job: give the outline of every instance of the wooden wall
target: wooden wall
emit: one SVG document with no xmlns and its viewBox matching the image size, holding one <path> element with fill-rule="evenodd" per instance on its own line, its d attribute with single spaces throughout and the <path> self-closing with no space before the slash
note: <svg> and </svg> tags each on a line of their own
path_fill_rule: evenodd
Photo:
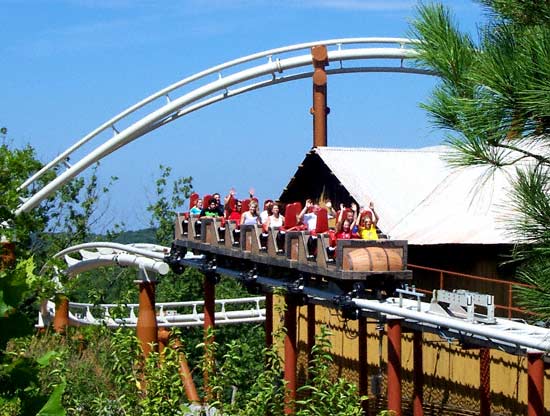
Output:
<svg viewBox="0 0 550 416">
<path fill-rule="evenodd" d="M 442 339 L 436 335 L 424 333 L 423 352 L 425 385 L 424 392 L 425 415 L 472 415 L 479 414 L 479 349 L 463 349 L 458 343 Z M 527 358 L 522 356 L 516 356 L 495 350 L 491 350 L 491 387 L 492 413 L 502 415 L 527 414 Z M 343 377 L 357 384 L 359 367 L 358 356 L 358 330 L 357 321 L 344 321 L 339 312 L 333 309 L 316 306 L 316 333 L 322 324 L 331 331 L 332 353 L 334 358 L 333 377 Z M 380 332 L 378 322 L 369 319 L 367 326 L 367 353 L 369 384 L 369 405 L 373 408 L 383 409 L 385 405 L 386 367 L 387 363 L 387 340 L 384 326 Z M 402 340 L 403 394 L 404 414 L 408 414 L 413 391 L 412 376 L 413 367 L 412 334 L 405 333 Z M 300 385 L 307 379 L 307 307 L 303 306 L 298 309 L 298 379 Z M 381 394 L 377 396 L 372 392 L 373 382 L 380 375 Z M 546 370 L 546 389 L 550 389 L 550 371 Z M 545 394 L 545 407 L 550 410 L 550 394 Z M 274 328 L 282 324 L 282 318 L 275 315 Z M 275 302 L 280 305 L 285 300 L 276 297 Z"/>
</svg>

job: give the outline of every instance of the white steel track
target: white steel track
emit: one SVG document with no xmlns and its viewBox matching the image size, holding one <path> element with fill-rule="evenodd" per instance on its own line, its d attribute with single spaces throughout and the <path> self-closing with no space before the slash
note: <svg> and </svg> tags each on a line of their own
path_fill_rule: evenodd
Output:
<svg viewBox="0 0 550 416">
<path fill-rule="evenodd" d="M 57 253 L 54 257 L 64 259 L 68 266 L 64 273 L 69 277 L 94 269 L 107 266 L 134 267 L 141 271 L 157 273 L 163 275 L 168 272 L 169 266 L 163 260 L 169 249 L 162 246 L 151 244 L 123 244 L 107 242 L 92 242 L 72 246 Z M 137 323 L 137 316 L 138 304 L 103 304 L 95 305 L 91 304 L 69 302 L 69 318 L 70 324 L 75 326 L 90 325 L 105 325 L 109 327 L 135 327 Z M 222 299 L 216 299 L 217 310 L 215 317 L 217 324 L 231 324 L 257 322 L 263 322 L 265 318 L 265 309 L 260 304 L 265 301 L 265 297 L 246 297 L 248 298 Z M 158 326 L 171 327 L 186 327 L 204 325 L 203 301 L 188 301 L 186 302 L 156 303 Z M 39 313 L 37 327 L 45 327 L 53 321 L 55 314 L 55 302 L 48 301 L 43 304 Z M 120 316 L 122 310 L 127 316 Z"/>
<path fill-rule="evenodd" d="M 22 184 L 19 189 L 23 190 L 33 183 L 47 171 L 66 161 L 76 150 L 108 129 L 112 129 L 115 135 L 83 157 L 21 204 L 16 211 L 16 215 L 31 210 L 62 186 L 93 164 L 130 142 L 186 114 L 211 104 L 252 90 L 308 77 L 312 75 L 312 59 L 309 49 L 316 45 L 326 45 L 329 49 L 328 56 L 329 62 L 338 64 L 336 68 L 327 68 L 328 74 L 340 74 L 356 72 L 397 72 L 423 74 L 434 74 L 423 69 L 403 66 L 404 61 L 412 59 L 416 56 L 415 51 L 406 47 L 415 41 L 402 38 L 351 38 L 347 39 L 336 39 L 299 44 L 270 50 L 243 57 L 211 68 L 181 80 L 151 95 L 112 118 L 79 140 Z M 157 104 L 156 101 L 164 97 L 167 102 L 136 121 L 131 120 L 131 116 L 137 117 L 137 111 L 150 104 Z M 366 64 L 372 60 L 397 61 L 395 66 L 370 66 Z M 346 61 L 355 61 L 359 65 L 352 67 L 343 67 Z M 372 45 L 392 44 L 397 46 L 391 47 L 372 47 Z M 129 124 L 124 128 L 119 128 L 114 124 L 120 122 Z M 257 81 L 232 89 L 230 88 L 253 80 Z M 221 71 L 231 69 L 233 72 L 223 76 Z M 213 73 L 219 77 L 214 81 L 210 80 Z M 181 95 L 177 98 L 170 97 L 171 93 Z M 297 69 L 301 71 L 285 73 Z"/>
<path fill-rule="evenodd" d="M 139 304 L 93 304 L 69 302 L 69 321 L 71 326 L 104 325 L 112 328 L 121 327 L 136 327 Z M 228 299 L 216 299 L 215 324 L 220 325 L 261 322 L 265 321 L 265 309 L 262 305 L 266 298 L 262 296 L 251 297 Z M 157 323 L 158 327 L 183 327 L 202 326 L 204 322 L 204 301 L 187 301 L 182 302 L 156 303 Z M 53 320 L 55 316 L 55 302 L 49 301 L 43 305 L 39 314 L 37 327 L 42 328 L 48 326 Z"/>
<path fill-rule="evenodd" d="M 164 257 L 169 248 L 151 244 L 131 244 L 127 245 L 107 242 L 94 242 L 73 246 L 63 250 L 54 255 L 54 258 L 63 258 L 69 267 L 63 273 L 70 277 L 80 273 L 103 267 L 111 266 L 134 267 L 143 271 L 157 273 L 164 276 L 169 270 L 168 264 L 164 261 Z M 73 257 L 69 254 L 78 254 L 80 258 Z"/>
</svg>

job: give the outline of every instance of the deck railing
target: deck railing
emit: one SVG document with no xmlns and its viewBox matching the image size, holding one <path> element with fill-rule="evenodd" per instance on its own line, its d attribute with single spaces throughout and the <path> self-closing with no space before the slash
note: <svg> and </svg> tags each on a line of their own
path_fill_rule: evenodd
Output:
<svg viewBox="0 0 550 416">
<path fill-rule="evenodd" d="M 521 315 L 536 315 L 533 313 L 525 310 L 514 305 L 513 298 L 513 293 L 514 287 L 534 287 L 530 285 L 518 282 L 496 278 L 492 278 L 456 272 L 412 264 L 409 263 L 407 267 L 413 271 L 413 281 L 415 270 L 432 273 L 439 279 L 439 289 L 451 290 L 460 287 L 450 287 L 447 283 L 449 277 L 462 279 L 460 281 L 482 282 L 489 283 L 497 286 L 495 292 L 499 286 L 506 295 L 506 303 L 495 303 L 495 309 L 502 311 L 507 318 L 512 318 L 514 313 Z M 419 287 L 417 281 L 417 291 L 425 293 L 432 293 L 425 288 Z"/>
</svg>

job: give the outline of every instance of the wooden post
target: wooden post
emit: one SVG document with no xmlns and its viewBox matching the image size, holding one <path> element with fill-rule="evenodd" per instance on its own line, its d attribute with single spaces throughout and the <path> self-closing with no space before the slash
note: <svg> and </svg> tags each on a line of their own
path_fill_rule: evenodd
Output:
<svg viewBox="0 0 550 416">
<path fill-rule="evenodd" d="M 423 397 L 424 375 L 423 371 L 422 332 L 418 331 L 414 331 L 413 336 L 413 381 L 414 385 L 413 400 L 413 416 L 423 416 Z"/>
<path fill-rule="evenodd" d="M 315 344 L 316 317 L 315 304 L 307 304 L 307 342 L 308 360 L 312 360 L 312 350 Z"/>
<path fill-rule="evenodd" d="M 171 332 L 164 327 L 160 327 L 157 332 L 157 336 L 159 348 L 159 353 L 161 354 L 163 353 L 165 348 L 168 347 L 170 339 L 171 333 Z"/>
<path fill-rule="evenodd" d="M 490 392 L 491 394 L 490 383 L 490 348 L 481 348 L 479 352 L 480 374 L 480 386 L 479 390 L 480 396 L 480 416 L 490 416 L 491 412 L 491 399 Z"/>
<path fill-rule="evenodd" d="M 401 319 L 388 319 L 387 323 L 388 355 L 388 392 L 387 396 L 388 404 L 388 410 L 395 412 L 395 416 L 402 416 L 401 379 Z"/>
<path fill-rule="evenodd" d="M 197 392 L 188 364 L 183 347 L 179 339 L 175 339 L 174 346 L 178 353 L 179 363 L 179 374 L 185 389 L 186 395 L 189 401 L 193 404 L 200 404 L 200 399 Z"/>
<path fill-rule="evenodd" d="M 286 309 L 284 317 L 284 324 L 287 332 L 284 341 L 284 379 L 287 383 L 287 388 L 289 393 L 286 398 L 285 409 L 285 414 L 290 414 L 294 413 L 294 407 L 293 403 L 296 397 L 296 389 L 297 347 L 297 323 L 296 319 L 297 315 L 297 307 L 291 295 L 287 294 L 285 297 L 286 305 Z"/>
<path fill-rule="evenodd" d="M 63 294 L 56 294 L 56 301 L 55 314 L 53 323 L 53 327 L 55 332 L 61 334 L 65 334 L 66 330 L 69 325 L 69 301 L 67 297 Z"/>
<path fill-rule="evenodd" d="M 543 416 L 544 412 L 544 368 L 543 353 L 528 353 L 528 416 Z"/>
<path fill-rule="evenodd" d="M 265 308 L 266 312 L 265 319 L 265 340 L 266 348 L 271 348 L 273 344 L 273 293 L 270 292 L 265 294 Z"/>
<path fill-rule="evenodd" d="M 136 329 L 137 336 L 139 340 L 145 357 L 147 357 L 151 351 L 156 351 L 158 347 L 158 327 L 156 318 L 155 303 L 155 289 L 156 281 L 148 279 L 144 271 L 140 270 L 139 274 L 142 279 L 137 281 L 139 285 L 139 308 Z"/>
<path fill-rule="evenodd" d="M 359 377 L 359 396 L 368 396 L 368 365 L 367 342 L 367 326 L 366 317 L 360 316 L 358 322 L 358 341 Z M 363 414 L 368 414 L 368 400 L 364 400 L 361 404 L 363 410 Z"/>
<path fill-rule="evenodd" d="M 314 68 L 313 81 L 313 106 L 310 111 L 313 116 L 313 147 L 327 146 L 327 115 L 329 112 L 327 105 L 327 74 L 325 68 L 328 64 L 328 54 L 326 46 L 322 45 L 318 45 L 311 48 L 312 59 Z"/>
</svg>

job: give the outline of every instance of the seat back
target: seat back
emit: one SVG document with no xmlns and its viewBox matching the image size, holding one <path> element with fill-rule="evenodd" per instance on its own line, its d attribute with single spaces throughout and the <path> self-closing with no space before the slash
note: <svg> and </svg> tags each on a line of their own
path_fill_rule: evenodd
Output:
<svg viewBox="0 0 550 416">
<path fill-rule="evenodd" d="M 328 231 L 328 213 L 327 209 L 322 207 L 321 209 L 320 207 L 317 213 L 316 230 L 317 233 L 323 233 Z"/>
<path fill-rule="evenodd" d="M 194 206 L 195 206 L 197 202 L 200 198 L 199 194 L 194 192 L 194 193 L 191 194 L 189 200 L 189 209 L 190 209 Z"/>
<path fill-rule="evenodd" d="M 203 207 L 206 208 L 208 207 L 210 199 L 212 199 L 212 195 L 210 194 L 208 194 L 203 197 Z"/>
<path fill-rule="evenodd" d="M 300 202 L 296 202 L 294 203 L 290 203 L 286 205 L 285 214 L 285 228 L 291 228 L 296 226 L 297 224 L 297 216 L 300 212 L 302 210 L 302 206 Z"/>
</svg>

